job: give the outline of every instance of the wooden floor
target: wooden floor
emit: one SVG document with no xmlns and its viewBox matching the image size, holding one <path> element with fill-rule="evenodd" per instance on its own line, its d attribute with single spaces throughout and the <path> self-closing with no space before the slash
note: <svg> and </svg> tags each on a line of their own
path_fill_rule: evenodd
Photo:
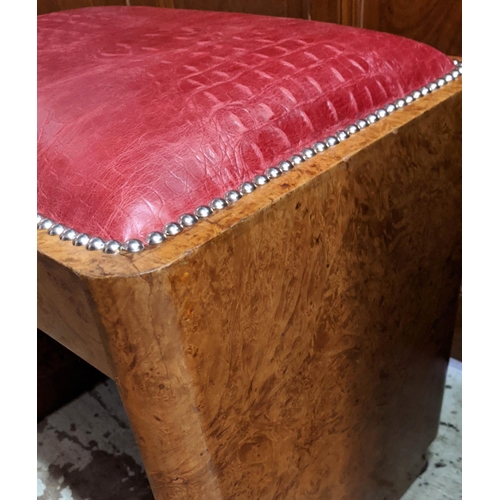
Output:
<svg viewBox="0 0 500 500">
<path fill-rule="evenodd" d="M 149 500 L 153 498 L 142 467 L 140 457 L 115 385 L 108 380 L 38 423 L 38 500 Z M 449 366 L 439 434 L 429 449 L 427 470 L 419 477 L 405 495 L 402 500 L 461 500 L 461 412 L 462 364 L 452 359 Z"/>
</svg>

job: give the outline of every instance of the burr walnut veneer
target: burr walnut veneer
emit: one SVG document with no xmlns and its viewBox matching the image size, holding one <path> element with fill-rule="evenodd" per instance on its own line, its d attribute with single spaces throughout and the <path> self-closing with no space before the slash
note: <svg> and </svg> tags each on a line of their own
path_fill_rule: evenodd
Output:
<svg viewBox="0 0 500 500">
<path fill-rule="evenodd" d="M 460 78 L 380 120 L 259 189 L 166 242 L 137 254 L 109 255 L 77 247 L 38 231 L 38 327 L 115 380 L 133 428 L 156 500 L 396 500 L 425 466 L 425 450 L 436 435 L 460 283 L 461 245 L 461 83 Z"/>
</svg>

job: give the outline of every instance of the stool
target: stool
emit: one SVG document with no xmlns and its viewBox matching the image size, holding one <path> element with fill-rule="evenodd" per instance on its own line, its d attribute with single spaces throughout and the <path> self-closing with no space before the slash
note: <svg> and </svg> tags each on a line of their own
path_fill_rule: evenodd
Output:
<svg viewBox="0 0 500 500">
<path fill-rule="evenodd" d="M 246 15 L 134 7 L 102 7 L 54 13 L 38 17 L 38 327 L 116 381 L 156 499 L 287 499 L 391 500 L 399 498 L 424 466 L 426 449 L 436 435 L 461 277 L 461 64 L 423 44 L 387 34 L 317 22 Z"/>
</svg>

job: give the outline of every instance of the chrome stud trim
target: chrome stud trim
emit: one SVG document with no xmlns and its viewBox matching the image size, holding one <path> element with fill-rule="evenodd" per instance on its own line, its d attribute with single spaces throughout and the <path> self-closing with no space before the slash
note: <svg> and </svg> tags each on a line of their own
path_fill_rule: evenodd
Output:
<svg viewBox="0 0 500 500">
<path fill-rule="evenodd" d="M 281 161 L 277 166 L 277 167 L 280 171 L 282 173 L 290 171 L 294 166 L 290 161 Z"/>
<path fill-rule="evenodd" d="M 366 128 L 369 124 L 367 120 L 361 119 L 356 122 L 356 126 L 357 126 L 359 130 Z"/>
<path fill-rule="evenodd" d="M 180 216 L 178 222 L 182 227 L 190 227 L 196 224 L 197 220 L 198 220 L 196 216 L 195 216 L 191 214 L 187 213 Z"/>
<path fill-rule="evenodd" d="M 246 182 L 242 184 L 241 184 L 239 188 L 239 191 L 241 195 L 246 195 L 251 193 L 256 190 L 256 186 L 254 183 L 250 182 Z"/>
<path fill-rule="evenodd" d="M 103 250 L 105 244 L 103 240 L 102 239 L 97 237 L 92 237 L 88 242 L 86 246 L 86 249 L 91 251 L 102 250 Z"/>
<path fill-rule="evenodd" d="M 39 222 L 37 224 L 37 229 L 42 230 L 49 230 L 54 223 L 51 219 L 45 218 L 44 218 Z"/>
<path fill-rule="evenodd" d="M 338 138 L 334 136 L 329 136 L 324 141 L 328 148 L 330 148 L 338 144 L 339 142 Z"/>
<path fill-rule="evenodd" d="M 224 209 L 227 205 L 227 203 L 225 199 L 219 198 L 214 198 L 210 203 L 210 208 L 214 211 L 218 211 Z"/>
<path fill-rule="evenodd" d="M 267 169 L 266 170 L 264 175 L 270 180 L 274 179 L 280 176 L 282 173 L 281 169 L 277 167 L 271 167 Z"/>
<path fill-rule="evenodd" d="M 269 178 L 265 175 L 257 175 L 254 179 L 253 181 L 256 186 L 262 186 L 268 183 L 269 182 Z"/>
<path fill-rule="evenodd" d="M 66 228 L 61 224 L 54 224 L 47 230 L 48 234 L 53 236 L 55 235 L 59 236 L 63 233 Z"/>
<path fill-rule="evenodd" d="M 130 239 L 121 245 L 120 250 L 121 253 L 137 253 L 141 252 L 144 248 L 144 245 L 140 240 L 136 239 Z"/>
<path fill-rule="evenodd" d="M 392 102 L 385 107 L 385 109 L 389 115 L 397 110 L 397 107 Z"/>
<path fill-rule="evenodd" d="M 73 240 L 72 242 L 74 246 L 86 246 L 88 243 L 90 239 L 90 238 L 87 234 L 83 233 L 79 233 Z"/>
<path fill-rule="evenodd" d="M 395 104 L 396 108 L 399 109 L 404 108 L 402 107 L 406 106 L 406 102 L 405 99 L 401 99 L 403 98 L 396 100 L 394 104 Z"/>
<path fill-rule="evenodd" d="M 312 148 L 307 148 L 302 151 L 301 155 L 305 160 L 310 159 L 315 156 L 316 153 L 314 149 Z"/>
<path fill-rule="evenodd" d="M 354 124 L 350 124 L 346 129 L 346 130 L 350 136 L 358 132 L 359 130 L 359 128 Z"/>
<path fill-rule="evenodd" d="M 291 157 L 288 163 L 289 163 L 293 166 L 296 166 L 305 161 L 303 157 L 300 155 L 296 154 Z M 282 163 L 286 163 L 287 162 L 283 162 L 279 164 L 282 165 Z M 283 170 L 281 171 L 286 171 L 282 169 L 284 168 L 280 168 Z"/>
<path fill-rule="evenodd" d="M 309 148 L 304 149 L 301 154 L 297 154 L 273 167 L 267 168 L 264 173 L 256 175 L 253 180 L 242 183 L 238 190 L 229 190 L 223 198 L 214 198 L 207 206 L 203 205 L 196 208 L 192 214 L 188 213 L 181 215 L 178 222 L 170 222 L 163 228 L 163 232 L 151 232 L 146 239 L 147 245 L 157 245 L 180 233 L 183 229 L 194 225 L 199 219 L 208 218 L 213 212 L 225 209 L 229 204 L 237 202 L 244 195 L 249 194 L 261 186 L 289 171 L 303 162 L 347 139 L 352 135 L 399 109 L 428 94 L 433 92 L 462 75 L 462 62 L 453 59 L 454 69 L 441 77 L 404 97 L 388 104 L 354 123 L 321 141 L 315 143 Z M 144 243 L 137 239 L 131 239 L 122 244 L 115 240 L 104 241 L 98 237 L 92 237 L 85 233 L 78 233 L 74 228 L 67 228 L 63 225 L 37 213 L 37 229 L 44 230 L 51 236 L 58 236 L 63 241 L 70 241 L 76 246 L 84 246 L 89 250 L 101 250 L 106 254 L 129 253 L 137 253 L 144 249 Z"/>
<path fill-rule="evenodd" d="M 146 239 L 146 244 L 149 245 L 157 245 L 163 242 L 166 238 L 164 234 L 156 231 L 157 232 L 153 232 L 149 233 Z"/>
<path fill-rule="evenodd" d="M 319 153 L 324 151 L 327 149 L 327 145 L 323 142 L 319 141 L 321 142 L 318 142 L 313 145 L 313 150 L 317 153 Z"/>
<path fill-rule="evenodd" d="M 231 190 L 226 193 L 225 198 L 228 203 L 235 203 L 239 200 L 240 200 L 242 196 L 239 191 L 233 190 Z"/>
<path fill-rule="evenodd" d="M 183 230 L 182 226 L 175 222 L 170 222 L 165 226 L 163 231 L 166 237 L 167 236 L 174 236 L 178 234 Z"/>
<path fill-rule="evenodd" d="M 199 219 L 201 219 L 209 217 L 212 213 L 212 209 L 208 206 L 203 205 L 198 207 L 194 210 L 194 215 Z"/>
<path fill-rule="evenodd" d="M 347 140 L 349 136 L 349 132 L 345 130 L 340 130 L 336 135 L 338 141 L 342 141 Z"/>
<path fill-rule="evenodd" d="M 65 241 L 72 241 L 76 238 L 78 234 L 75 230 L 71 228 L 67 228 L 59 235 L 60 240 Z"/>
<path fill-rule="evenodd" d="M 105 254 L 115 254 L 119 253 L 121 247 L 121 243 L 115 240 L 110 240 L 106 242 L 104 246 L 103 251 Z"/>
</svg>

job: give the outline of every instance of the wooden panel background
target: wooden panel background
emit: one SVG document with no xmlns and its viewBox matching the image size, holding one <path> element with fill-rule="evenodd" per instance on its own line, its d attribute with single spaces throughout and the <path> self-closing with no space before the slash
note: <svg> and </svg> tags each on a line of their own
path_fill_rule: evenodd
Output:
<svg viewBox="0 0 500 500">
<path fill-rule="evenodd" d="M 462 7 L 461 0 L 334 0 L 37 0 L 37 13 L 41 14 L 73 8 L 108 5 L 126 5 L 133 6 L 142 5 L 162 7 L 250 13 L 274 16 L 299 18 L 330 22 L 387 32 L 407 37 L 429 44 L 450 55 L 462 55 Z"/>
<path fill-rule="evenodd" d="M 150 6 L 172 8 L 195 9 L 203 10 L 250 13 L 283 17 L 308 18 L 310 8 L 309 6 L 310 0 L 193 0 L 37 0 L 37 10 L 38 14 L 43 14 L 55 11 L 84 7 L 108 5 Z"/>
</svg>

